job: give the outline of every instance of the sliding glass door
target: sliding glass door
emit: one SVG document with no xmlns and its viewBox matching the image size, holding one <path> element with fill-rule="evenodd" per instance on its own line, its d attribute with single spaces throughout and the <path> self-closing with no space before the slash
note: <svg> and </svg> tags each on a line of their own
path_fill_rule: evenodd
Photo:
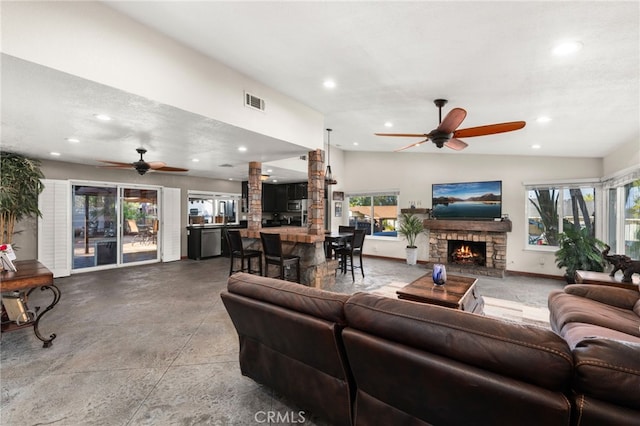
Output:
<svg viewBox="0 0 640 426">
<path fill-rule="evenodd" d="M 113 186 L 74 185 L 72 189 L 72 213 L 73 269 L 79 269 L 116 264 L 118 247 L 117 240 L 117 188 Z"/>
<path fill-rule="evenodd" d="M 126 188 L 121 188 L 121 200 L 122 220 L 121 227 L 122 231 L 121 250 L 123 264 L 144 261 L 159 260 L 159 254 L 158 245 L 160 229 L 159 225 L 158 198 L 158 190 L 147 188 Z"/>
<path fill-rule="evenodd" d="M 104 184 L 72 184 L 72 212 L 73 270 L 79 270 L 143 262 L 160 261 L 159 248 L 160 234 L 158 201 L 159 188 L 141 188 Z"/>
</svg>

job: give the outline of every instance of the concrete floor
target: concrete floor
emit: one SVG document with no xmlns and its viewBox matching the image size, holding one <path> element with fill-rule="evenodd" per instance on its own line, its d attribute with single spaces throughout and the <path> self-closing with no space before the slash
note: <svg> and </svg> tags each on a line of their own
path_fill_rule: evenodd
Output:
<svg viewBox="0 0 640 426">
<path fill-rule="evenodd" d="M 301 409 L 267 388 L 240 374 L 237 358 L 238 342 L 236 333 L 219 297 L 220 292 L 226 287 L 229 258 L 214 258 L 200 261 L 187 260 L 80 274 L 55 280 L 62 293 L 61 302 L 43 318 L 39 328 L 43 336 L 57 333 L 52 347 L 45 349 L 29 328 L 3 334 L 0 346 L 1 358 L 0 370 L 1 388 L 0 425 L 224 425 L 289 424 L 325 425 L 308 411 L 303 417 L 293 417 Z M 366 278 L 339 275 L 335 290 L 341 292 L 374 291 L 395 282 L 409 282 L 428 272 L 423 265 L 411 266 L 399 261 L 364 258 Z M 551 289 L 563 287 L 564 281 L 514 277 L 502 279 L 481 277 L 477 285 L 481 295 L 536 307 L 546 307 L 546 296 Z M 48 305 L 47 292 L 34 292 L 29 306 Z M 278 413 L 281 419 L 289 415 L 290 422 L 268 423 L 267 413 Z"/>
</svg>

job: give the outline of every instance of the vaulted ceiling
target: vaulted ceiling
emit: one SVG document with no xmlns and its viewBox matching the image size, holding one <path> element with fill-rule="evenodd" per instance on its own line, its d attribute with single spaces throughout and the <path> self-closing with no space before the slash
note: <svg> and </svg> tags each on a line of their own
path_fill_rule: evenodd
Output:
<svg viewBox="0 0 640 426">
<path fill-rule="evenodd" d="M 186 45 L 324 114 L 326 127 L 332 128 L 331 143 L 347 151 L 381 151 L 393 154 L 440 152 L 455 155 L 513 155 L 605 157 L 624 144 L 640 142 L 640 55 L 639 6 L 637 2 L 198 2 L 170 1 L 166 2 L 102 2 L 113 9 Z M 70 126 L 91 134 L 103 144 L 101 152 L 109 152 L 109 139 L 130 138 L 132 162 L 137 156 L 133 147 L 148 140 L 151 134 L 168 165 L 192 169 L 192 175 L 220 178 L 237 177 L 218 165 L 237 161 L 237 140 L 241 140 L 257 149 L 257 160 L 270 161 L 304 154 L 305 148 L 135 96 L 120 90 L 9 57 L 2 62 L 2 146 L 45 158 L 62 141 L 61 137 Z M 468 114 L 460 128 L 520 120 L 528 122 L 525 128 L 515 132 L 464 139 L 470 147 L 459 152 L 427 143 L 400 153 L 391 152 L 415 140 L 375 136 L 374 132 L 427 133 L 438 125 L 438 111 L 432 101 L 437 98 L 449 99 L 442 114 L 454 107 L 465 108 Z M 126 128 L 83 122 L 79 117 L 95 98 L 107 99 L 129 117 Z M 202 143 L 200 132 L 220 134 L 215 159 L 203 159 L 197 164 L 190 162 L 188 146 Z M 65 161 L 95 164 L 97 147 L 77 144 Z M 558 56 L 551 51 L 562 41 L 577 41 L 582 48 L 573 54 Z M 177 147 L 161 146 L 178 138 L 182 143 Z M 65 103 L 53 103 L 53 96 L 67 96 Z M 335 88 L 323 87 L 325 80 L 333 80 Z M 55 120 L 49 115 L 55 104 Z M 123 161 L 121 153 L 111 159 Z M 148 160 L 159 160 L 149 153 Z M 551 121 L 536 121 L 545 116 Z"/>
</svg>

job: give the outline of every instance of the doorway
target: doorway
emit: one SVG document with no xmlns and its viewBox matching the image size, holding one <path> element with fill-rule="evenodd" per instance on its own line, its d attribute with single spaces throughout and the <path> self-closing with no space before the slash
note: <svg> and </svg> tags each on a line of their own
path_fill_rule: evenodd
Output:
<svg viewBox="0 0 640 426">
<path fill-rule="evenodd" d="M 72 186 L 72 270 L 84 270 L 90 268 L 98 268 L 143 262 L 154 262 L 160 260 L 159 244 L 161 233 L 158 204 L 159 190 L 155 188 L 138 188 L 115 185 L 78 184 Z"/>
</svg>

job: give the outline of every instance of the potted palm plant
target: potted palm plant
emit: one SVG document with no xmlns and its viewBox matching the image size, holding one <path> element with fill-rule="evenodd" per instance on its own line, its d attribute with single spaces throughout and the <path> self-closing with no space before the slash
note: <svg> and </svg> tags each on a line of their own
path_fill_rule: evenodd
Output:
<svg viewBox="0 0 640 426">
<path fill-rule="evenodd" d="M 397 232 L 407 240 L 406 255 L 407 264 L 414 265 L 417 263 L 417 252 L 416 239 L 418 235 L 424 232 L 423 221 L 417 216 L 411 213 L 403 213 L 400 225 Z"/>
<path fill-rule="evenodd" d="M 23 219 L 36 216 L 40 217 L 41 213 L 38 207 L 38 197 L 44 188 L 41 180 L 44 176 L 40 168 L 40 162 L 15 153 L 0 151 L 0 158 L 1 181 L 0 190 L 0 243 L 12 244 L 15 224 Z"/>
<path fill-rule="evenodd" d="M 559 268 L 566 268 L 565 277 L 568 283 L 575 283 L 575 271 L 582 270 L 601 272 L 604 270 L 604 260 L 600 251 L 604 248 L 604 243 L 596 238 L 587 226 L 583 228 L 565 223 L 564 232 L 560 234 L 558 242 L 559 248 L 555 253 L 556 263 Z"/>
</svg>

